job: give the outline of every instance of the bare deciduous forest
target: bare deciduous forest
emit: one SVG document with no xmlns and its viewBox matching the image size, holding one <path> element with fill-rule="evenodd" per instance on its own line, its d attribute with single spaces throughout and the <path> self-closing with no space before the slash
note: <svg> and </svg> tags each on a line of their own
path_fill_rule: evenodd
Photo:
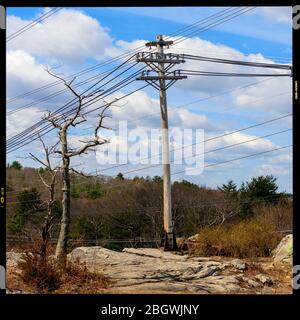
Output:
<svg viewBox="0 0 300 320">
<path fill-rule="evenodd" d="M 238 256 L 256 255 L 268 256 L 276 245 L 281 237 L 292 230 L 292 198 L 287 194 L 278 193 L 276 189 L 276 179 L 270 176 L 254 179 L 238 188 L 232 181 L 216 189 L 212 189 L 197 185 L 184 180 L 180 182 L 174 182 L 172 186 L 173 204 L 173 215 L 175 223 L 176 236 L 181 240 L 200 233 L 202 246 L 198 247 L 199 253 L 209 255 L 216 254 Z M 159 246 L 162 233 L 162 177 L 125 179 L 120 173 L 116 178 L 92 178 L 80 177 L 74 174 L 71 179 L 71 210 L 72 220 L 69 237 L 72 245 L 101 245 L 116 250 L 120 250 L 125 246 L 143 245 L 155 247 Z M 42 186 L 37 173 L 38 169 L 30 168 L 17 169 L 13 168 L 7 168 L 7 179 L 10 205 L 7 210 L 7 229 L 11 244 L 26 239 L 29 243 L 32 235 L 37 234 L 41 228 L 45 213 L 44 202 L 47 198 L 46 189 Z M 55 214 L 55 224 L 51 234 L 51 239 L 57 239 L 61 210 L 61 200 L 59 191 L 61 187 L 59 182 L 56 189 L 54 210 Z M 226 243 L 230 234 L 242 238 L 235 244 L 246 247 L 240 251 L 236 249 L 226 250 Z M 260 240 L 263 247 L 252 254 L 248 243 L 252 240 L 255 247 Z M 41 174 L 47 179 L 48 173 L 39 168 Z M 218 246 L 213 249 L 202 248 L 206 245 Z M 246 237 L 247 228 L 252 235 L 252 239 Z M 219 243 L 224 236 L 224 248 Z M 206 244 L 203 238 L 208 239 Z M 242 241 L 244 237 L 248 242 Z"/>
</svg>

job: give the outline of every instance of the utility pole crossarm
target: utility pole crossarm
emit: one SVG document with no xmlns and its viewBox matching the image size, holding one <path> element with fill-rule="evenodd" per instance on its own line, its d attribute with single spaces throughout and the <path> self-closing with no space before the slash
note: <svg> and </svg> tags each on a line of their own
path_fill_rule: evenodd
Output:
<svg viewBox="0 0 300 320">
<path fill-rule="evenodd" d="M 160 35 L 157 36 L 157 41 L 152 41 L 145 44 L 146 47 L 150 47 L 151 48 L 152 46 L 156 47 L 160 46 L 164 47 L 162 46 L 167 46 L 169 49 L 169 46 L 173 44 L 173 41 L 164 41 L 162 36 Z"/>
<path fill-rule="evenodd" d="M 187 76 L 178 76 L 172 75 L 174 76 L 169 76 L 167 75 L 162 77 L 156 76 L 146 76 L 142 75 L 142 76 L 135 78 L 138 80 L 161 80 L 159 79 L 168 80 L 179 80 L 187 78 Z"/>
</svg>

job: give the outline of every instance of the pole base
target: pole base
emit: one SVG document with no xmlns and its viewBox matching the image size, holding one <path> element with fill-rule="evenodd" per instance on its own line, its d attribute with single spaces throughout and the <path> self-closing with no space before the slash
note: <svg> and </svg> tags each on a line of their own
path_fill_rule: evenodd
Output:
<svg viewBox="0 0 300 320">
<path fill-rule="evenodd" d="M 164 231 L 164 232 L 161 243 L 161 248 L 165 251 L 178 251 L 178 248 L 176 240 L 175 232 L 173 231 L 172 233 L 168 233 Z"/>
</svg>

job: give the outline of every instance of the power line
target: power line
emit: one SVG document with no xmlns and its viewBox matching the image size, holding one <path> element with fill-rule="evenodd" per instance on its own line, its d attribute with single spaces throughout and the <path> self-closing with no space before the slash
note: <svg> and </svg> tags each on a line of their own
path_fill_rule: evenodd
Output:
<svg viewBox="0 0 300 320">
<path fill-rule="evenodd" d="M 36 129 L 39 125 L 44 123 L 45 121 L 41 120 L 35 125 L 23 131 L 11 138 L 7 141 L 8 145 L 10 145 L 20 137 L 27 138 L 23 135 L 29 132 L 29 138 L 32 134 L 32 130 Z M 104 97 L 108 96 L 108 92 L 112 90 L 112 88 L 116 88 L 119 85 L 124 83 L 124 80 L 123 80 L 116 85 L 102 92 L 102 94 L 97 96 L 98 97 L 91 97 L 89 101 L 88 101 L 82 104 L 85 105 L 91 101 L 96 100 L 94 99 L 99 98 L 97 101 L 104 98 Z M 60 110 L 60 112 L 67 108 L 69 108 L 76 104 L 76 97 L 69 102 L 65 104 L 61 107 L 55 111 L 50 114 L 54 117 Z M 105 85 L 112 81 L 118 77 L 113 77 L 115 78 L 111 79 L 102 85 L 92 92 L 92 93 L 96 93 L 98 91 Z M 134 78 L 136 74 L 142 70 L 144 68 L 140 69 L 132 75 L 128 77 L 125 79 L 126 81 L 129 79 Z M 63 118 L 61 117 L 68 115 L 65 113 L 61 115 L 59 115 L 57 119 L 55 120 Z M 123 73 L 136 65 L 137 63 L 134 64 L 134 65 L 128 68 L 124 71 L 121 72 Z M 77 108 L 71 110 L 67 113 L 73 112 Z M 101 81 L 105 79 L 107 75 L 101 79 Z M 52 127 L 49 124 L 45 126 L 48 127 Z M 87 89 L 84 93 L 88 91 Z"/>
<path fill-rule="evenodd" d="M 229 148 L 233 147 L 247 143 L 264 138 L 264 137 L 273 136 L 273 135 L 289 131 L 292 129 L 288 129 L 274 134 L 267 135 L 263 137 L 260 137 L 248 140 L 249 141 L 242 142 L 227 146 L 218 148 L 213 150 L 209 150 L 209 151 L 194 155 L 197 156 L 204 154 L 202 155 L 209 153 L 218 151 Z M 160 166 L 160 164 L 154 164 L 156 165 L 152 165 L 145 167 L 137 169 L 135 169 L 128 171 L 122 173 L 125 174 L 126 174 L 135 172 L 143 170 Z M 191 157 L 187 157 L 189 158 L 193 157 L 192 155 Z M 182 171 L 185 172 L 185 170 Z M 206 167 L 205 165 L 204 168 Z M 103 169 L 102 171 L 104 171 Z M 171 175 L 173 175 L 172 173 Z"/>
<path fill-rule="evenodd" d="M 219 24 L 229 20 L 235 17 L 236 16 L 232 17 L 231 18 L 221 22 L 219 22 Z M 209 28 L 204 29 L 206 30 L 201 29 L 203 30 L 199 30 L 202 32 L 209 29 Z M 16 149 L 16 148 L 12 150 L 9 151 L 12 152 L 10 151 L 15 151 Z M 240 12 L 239 15 L 243 13 L 245 12 Z M 26 145 L 27 144 L 23 144 L 22 146 Z M 249 10 L 250 9 L 246 10 L 249 11 Z M 30 143 L 32 141 L 31 139 Z M 210 28 L 212 27 L 211 25 Z M 197 32 L 199 32 L 198 30 Z M 22 134 L 21 132 L 20 134 Z M 13 138 L 15 138 L 14 136 Z"/>
<path fill-rule="evenodd" d="M 245 127 L 246 128 L 239 129 L 235 131 L 227 133 L 208 139 L 206 141 L 202 141 L 204 142 L 216 139 L 216 138 L 223 137 L 228 135 L 246 130 L 262 125 L 267 124 L 290 116 L 292 115 L 291 113 L 278 117 L 274 118 L 270 120 L 265 121 L 257 124 Z M 102 170 L 105 171 L 113 168 L 120 167 L 125 165 L 127 164 L 122 164 L 107 168 Z M 92 110 L 86 113 L 84 114 L 95 111 L 96 110 Z M 155 156 L 162 154 L 160 153 L 158 154 L 151 157 L 151 158 Z M 124 96 L 119 99 L 122 99 L 126 96 Z M 170 151 L 178 150 L 176 149 L 174 149 Z M 191 144 L 192 147 L 195 144 Z M 145 158 L 146 161 L 149 158 Z M 137 91 L 140 89 L 136 90 Z M 36 137 L 35 139 L 37 139 Z M 179 149 L 181 148 L 177 148 Z"/>
<path fill-rule="evenodd" d="M 174 148 L 169 151 L 174 151 L 186 148 L 187 147 L 191 147 L 195 145 L 200 144 L 211 141 L 231 135 L 237 133 L 247 130 L 252 129 L 256 127 L 274 122 L 291 116 L 293 114 L 288 114 L 282 116 L 265 121 L 254 125 L 252 125 L 239 129 L 219 135 L 203 140 L 199 142 L 190 144 L 191 145 L 186 145 L 182 147 Z M 119 167 L 127 165 L 129 164 L 120 164 L 111 167 L 102 169 L 102 172 L 105 171 Z M 139 159 L 139 161 L 144 160 L 148 160 L 154 157 L 156 157 L 162 154 L 161 152 L 156 154 L 155 154 L 150 157 Z M 139 171 L 144 169 L 151 168 L 157 166 L 161 165 L 157 165 L 151 166 L 144 168 L 132 170 L 135 171 Z"/>
<path fill-rule="evenodd" d="M 128 56 L 131 52 L 132 54 L 140 49 L 144 48 L 144 46 L 140 46 L 136 48 L 125 53 L 121 54 L 114 58 L 108 60 L 102 63 L 96 64 L 97 65 L 82 70 L 77 73 L 73 74 L 66 78 L 66 79 L 70 79 L 74 77 L 75 76 L 77 76 L 93 71 L 98 68 L 104 66 Z M 7 102 L 11 102 L 21 97 L 23 97 L 30 94 L 38 92 L 39 90 L 43 90 L 51 86 L 52 86 L 56 85 L 60 83 L 60 81 L 55 81 L 51 83 L 43 86 L 39 88 L 33 90 L 19 95 L 7 100 Z M 202 19 L 192 24 L 192 26 L 197 24 L 202 23 L 208 19 L 213 17 L 225 11 L 227 11 L 230 9 L 225 9 L 204 19 Z M 169 36 L 176 36 L 177 31 L 173 33 Z M 187 27 L 177 30 L 179 31 L 183 29 L 186 29 Z"/>
<path fill-rule="evenodd" d="M 183 48 L 172 48 L 172 51 L 176 51 L 180 53 L 181 54 L 185 55 L 185 54 L 189 55 L 192 53 L 196 53 L 201 55 L 202 57 L 203 53 L 204 52 L 199 49 L 189 48 L 184 48 L 186 47 Z M 210 58 L 217 59 L 223 59 L 222 57 L 225 56 L 231 57 L 235 57 L 238 55 L 244 55 L 245 57 L 249 56 L 245 53 L 237 51 L 236 54 L 223 52 L 221 54 L 222 56 L 221 58 L 220 56 L 220 51 L 212 51 L 210 50 L 209 54 L 215 54 L 219 55 L 219 56 L 213 56 Z M 286 65 L 291 63 L 292 62 L 291 58 L 285 57 L 271 56 L 267 55 L 263 55 L 263 57 L 267 59 L 280 61 Z M 274 64 L 276 63 L 275 61 Z"/>
<path fill-rule="evenodd" d="M 208 57 L 185 54 L 182 54 L 183 58 L 185 59 L 192 60 L 209 62 L 227 64 L 233 65 L 237 65 L 253 67 L 271 68 L 276 69 L 289 70 L 293 69 L 291 65 L 286 65 L 274 63 L 273 64 L 267 63 L 256 62 L 252 62 L 237 60 L 233 60 L 217 58 Z"/>
<path fill-rule="evenodd" d="M 283 74 L 277 73 L 273 74 L 269 73 L 246 73 L 220 72 L 213 72 L 197 70 L 184 70 L 180 69 L 182 70 L 175 70 L 178 71 L 180 75 L 191 75 L 196 76 L 194 75 L 205 76 L 217 76 L 236 77 L 291 77 L 291 74 Z"/>
<path fill-rule="evenodd" d="M 130 58 L 124 61 L 124 62 L 113 69 L 108 73 L 104 73 L 106 74 L 99 80 L 98 81 L 83 92 L 81 93 L 83 94 L 87 92 L 91 89 L 97 84 L 98 84 L 128 63 L 133 57 L 132 55 Z M 41 124 L 45 123 L 43 122 L 45 121 L 41 120 L 34 125 L 30 127 L 11 138 L 7 140 L 8 144 L 16 139 L 21 135 L 23 136 L 25 133 L 30 132 Z M 77 101 L 77 98 L 73 98 L 73 99 L 66 103 L 64 105 L 52 112 L 52 115 L 54 115 L 70 106 L 75 105 Z M 115 79 L 117 77 L 114 77 L 114 78 L 103 84 L 91 93 L 94 93 L 98 91 L 103 88 L 103 86 L 109 83 Z M 134 65 L 132 65 L 124 71 L 122 71 L 120 75 L 137 65 L 137 63 L 134 63 Z"/>
<path fill-rule="evenodd" d="M 257 7 L 247 7 L 239 9 L 235 12 L 229 14 L 228 16 L 224 17 L 218 21 L 212 23 L 206 26 L 201 30 L 196 30 L 180 37 L 180 38 L 175 41 L 177 42 L 173 44 L 178 44 L 186 40 L 186 37 L 189 37 L 196 34 L 201 33 L 216 26 L 233 19 L 245 13 L 255 9 Z"/>
<path fill-rule="evenodd" d="M 196 100 L 189 103 L 172 108 L 171 111 L 176 108 L 177 108 L 195 103 L 201 101 L 202 101 L 216 97 L 221 96 L 219 95 L 227 94 L 233 91 L 246 88 L 253 85 L 271 80 L 272 79 L 264 79 L 264 80 L 253 82 L 244 86 L 242 86 L 232 89 L 228 91 L 222 92 L 219 94 L 214 95 Z M 153 115 L 158 113 L 156 112 L 149 115 L 147 115 L 143 117 L 134 119 L 128 122 L 133 122 Z M 123 165 L 119 165 L 104 169 L 105 170 L 106 170 L 121 166 L 125 165 L 127 164 L 121 164 Z M 251 100 L 251 104 L 252 103 L 265 99 L 263 97 L 262 99 L 258 99 L 252 102 Z M 278 94 L 271 97 L 275 97 L 281 95 L 283 94 Z M 277 120 L 277 118 L 274 119 Z M 248 128 L 247 126 L 246 129 Z"/>
<path fill-rule="evenodd" d="M 69 91 L 69 89 L 67 88 L 63 88 L 65 89 L 60 90 L 40 99 L 39 99 L 35 101 L 19 107 L 15 109 L 11 110 L 6 113 L 7 116 L 11 115 L 17 112 L 33 106 L 39 104 L 40 102 L 44 102 L 49 100 L 62 94 Z M 93 76 L 78 83 L 74 84 L 73 88 L 76 88 L 86 84 L 93 80 L 95 80 L 104 75 L 108 75 L 110 72 L 115 70 L 115 68 L 109 70 Z M 123 65 L 119 69 L 124 68 L 128 65 Z M 134 62 L 130 62 L 127 64 L 134 64 Z"/>
<path fill-rule="evenodd" d="M 199 20 L 202 21 L 202 22 L 208 19 L 209 18 L 215 16 L 213 15 L 217 15 L 215 14 L 210 16 L 207 18 Z M 226 10 L 228 11 L 228 9 L 224 10 L 223 11 L 227 11 Z M 131 51 L 137 51 L 135 50 L 137 49 L 133 50 Z M 230 11 L 232 9 L 231 7 Z M 218 12 L 218 14 L 219 14 L 219 13 Z M 198 22 L 197 21 L 197 23 L 198 23 Z M 196 23 L 195 22 L 195 24 L 196 24 Z M 184 29 L 185 29 L 185 28 L 184 27 Z M 140 48 L 140 47 L 139 46 L 139 48 Z M 221 11 L 221 12 L 222 12 L 222 11 Z"/>
<path fill-rule="evenodd" d="M 73 74 L 66 78 L 66 79 L 70 79 L 74 77 L 74 76 L 78 76 L 94 70 L 100 67 L 111 63 L 126 57 L 130 54 L 132 54 L 143 48 L 145 46 L 140 46 L 136 48 L 120 55 L 114 58 L 108 60 L 104 62 L 83 70 L 77 73 Z M 202 24 L 206 21 L 217 16 L 221 16 L 227 11 L 232 11 L 237 9 L 233 8 L 227 8 L 229 9 L 221 10 L 220 12 L 213 14 L 194 23 L 190 26 L 183 28 L 182 28 L 177 31 L 184 30 L 189 29 L 190 27 L 194 28 L 197 25 Z M 7 102 L 10 102 L 14 100 L 23 96 L 38 92 L 38 90 L 42 89 L 43 90 L 47 88 L 50 86 L 56 85 L 60 83 L 60 81 L 56 81 L 49 84 L 36 89 L 25 93 L 14 97 L 8 100 Z M 177 36 L 178 32 L 176 31 L 165 38 L 168 39 L 172 36 Z M 239 9 L 237 10 L 237 11 L 241 10 Z M 202 33 L 203 31 L 199 32 Z M 179 34 L 183 32 L 181 31 L 181 32 Z"/>
<path fill-rule="evenodd" d="M 290 128 L 283 130 L 273 133 L 257 137 L 244 141 L 229 145 L 210 150 L 196 155 L 195 156 L 199 156 L 200 155 L 227 149 L 232 147 L 236 147 L 236 146 L 245 144 L 262 139 L 272 136 L 284 133 L 293 130 Z M 157 167 L 161 165 L 159 164 L 155 165 L 153 165 L 128 171 L 122 174 L 126 174 L 143 170 L 150 168 Z M 116 167 L 119 167 L 120 165 L 117 166 L 108 168 L 102 170 L 102 172 Z M 77 186 L 83 184 L 87 183 L 86 182 L 82 182 L 77 184 L 73 184 L 73 186 Z M 202 143 L 207 142 L 207 140 L 206 140 L 199 142 Z M 13 191 L 11 192 L 6 194 L 11 194 L 12 192 L 16 192 L 18 191 Z M 187 146 L 184 146 L 179 149 L 183 149 Z M 90 175 L 95 172 L 92 172 L 88 174 Z M 194 157 L 192 156 L 191 156 L 187 158 L 189 158 Z M 147 159 L 152 159 L 150 158 L 144 158 Z M 175 149 L 171 150 L 172 151 Z"/>
<path fill-rule="evenodd" d="M 275 151 L 281 150 L 287 148 L 294 146 L 292 145 L 288 145 L 281 147 L 272 149 L 265 151 L 264 151 L 257 153 L 252 154 L 245 156 L 232 159 L 229 160 L 216 163 L 208 164 L 209 165 L 204 165 L 204 168 L 210 167 L 218 165 L 224 164 L 235 161 L 256 156 L 257 156 L 268 153 Z M 177 172 L 176 172 L 171 175 L 175 175 L 186 172 L 185 171 L 185 170 Z M 193 168 L 195 169 L 190 169 L 193 170 L 198 168 Z"/>
<path fill-rule="evenodd" d="M 12 152 L 38 139 L 40 134 L 40 136 L 42 136 L 54 130 L 54 129 L 51 124 L 47 125 L 42 129 L 29 135 L 30 136 L 26 138 L 21 141 L 16 142 L 13 146 L 10 146 L 10 149 L 6 151 L 8 153 Z M 143 89 L 149 85 L 147 84 L 119 98 L 114 101 L 114 103 L 115 103 L 134 93 Z M 111 103 L 107 103 L 90 111 L 85 112 L 83 115 L 86 115 L 99 109 L 99 108 L 103 108 Z M 111 93 L 113 93 L 119 90 L 135 81 L 136 80 L 133 80 L 127 83 L 124 84 L 120 87 L 116 89 Z M 69 115 L 72 110 L 67 113 L 64 115 Z M 99 100 L 100 100 L 106 97 L 104 96 L 105 97 L 100 97 Z"/>
<path fill-rule="evenodd" d="M 55 7 L 41 16 L 37 19 L 34 20 L 30 23 L 26 25 L 20 29 L 6 37 L 6 42 L 8 42 L 14 39 L 19 36 L 23 33 L 37 25 L 39 22 L 43 21 L 51 16 L 63 8 L 59 8 Z"/>
<path fill-rule="evenodd" d="M 272 78 L 269 78 L 258 81 L 252 82 L 246 85 L 235 87 L 235 88 L 212 95 L 198 99 L 195 100 L 190 102 L 179 105 L 176 106 L 169 109 L 169 112 L 172 112 L 179 108 L 185 107 L 199 102 L 205 101 L 224 95 L 228 94 L 237 90 L 243 89 L 261 83 L 271 80 L 272 80 Z M 130 120 L 127 121 L 127 123 L 130 123 L 145 119 L 146 118 L 154 116 L 160 113 L 160 111 L 156 111 L 145 115 L 145 116 L 140 117 Z M 268 97 L 268 99 L 272 99 L 276 97 L 281 96 L 286 94 L 290 94 L 290 90 L 286 92 L 280 93 L 276 95 L 272 95 L 271 97 Z M 265 100 L 266 98 L 267 97 L 263 97 L 259 99 L 258 99 L 245 103 L 246 106 L 247 105 L 252 104 L 258 101 Z M 224 112 L 235 108 L 233 107 L 225 109 L 221 109 L 220 112 Z M 88 127 L 80 130 L 87 130 L 95 128 L 93 127 Z M 206 111 L 206 110 L 203 112 L 212 112 L 210 111 Z M 240 104 L 240 105 L 244 105 L 245 104 Z M 112 126 L 113 130 L 114 126 Z"/>
<path fill-rule="evenodd" d="M 252 85 L 262 82 L 267 81 L 265 80 L 261 80 L 263 81 L 258 81 L 253 83 L 230 90 L 216 95 L 201 99 L 197 100 L 200 101 L 206 100 L 209 98 L 217 97 L 218 96 L 224 94 L 226 94 L 238 89 L 245 88 Z M 22 132 L 10 139 L 9 138 L 8 143 L 12 143 L 14 141 L 12 139 L 16 140 L 19 136 L 23 136 L 24 137 L 23 140 L 25 139 L 24 134 L 26 132 Z M 51 128 L 51 129 L 46 132 L 47 133 L 51 131 L 53 131 L 52 130 L 51 126 L 52 125 L 46 125 L 46 129 L 49 128 Z M 28 132 L 31 134 L 32 130 L 35 129 L 35 128 L 28 128 L 27 131 Z M 140 119 L 148 117 L 149 115 L 136 119 L 132 120 L 132 122 Z M 151 115 L 158 113 L 156 112 Z M 37 132 L 40 133 L 41 131 Z M 144 87 L 140 88 L 141 89 Z M 138 91 L 140 90 L 135 90 Z M 32 129 L 30 130 L 28 129 Z M 34 140 L 36 140 L 35 138 Z"/>
<path fill-rule="evenodd" d="M 171 111 L 176 108 L 178 108 L 183 107 L 187 105 L 192 104 L 210 99 L 221 96 L 221 95 L 225 95 L 237 90 L 242 89 L 261 83 L 272 80 L 272 78 L 267 78 L 262 80 L 261 80 L 249 83 L 249 84 L 225 91 L 222 92 L 214 95 L 209 96 L 204 98 L 198 99 L 190 103 L 182 105 L 180 105 L 171 109 Z M 130 122 L 134 122 L 157 114 L 160 112 L 153 112 L 153 113 L 128 121 Z M 15 139 L 19 137 L 20 136 L 22 136 L 27 132 L 25 131 L 30 132 L 34 129 L 36 129 L 33 127 L 31 127 L 20 133 L 15 136 L 14 135 Z M 11 142 L 11 139 L 14 137 L 12 137 L 8 139 L 7 143 Z M 42 121 L 38 122 L 41 123 Z"/>
</svg>

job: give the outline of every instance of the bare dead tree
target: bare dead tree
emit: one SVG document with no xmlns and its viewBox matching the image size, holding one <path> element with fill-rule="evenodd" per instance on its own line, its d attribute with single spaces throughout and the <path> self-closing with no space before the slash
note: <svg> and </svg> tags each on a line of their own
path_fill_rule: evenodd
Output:
<svg viewBox="0 0 300 320">
<path fill-rule="evenodd" d="M 220 200 L 217 202 L 212 204 L 212 207 L 215 209 L 216 215 L 209 223 L 208 225 L 210 226 L 217 225 L 221 225 L 228 221 L 229 220 L 235 217 L 239 214 L 239 206 L 237 198 L 233 195 L 231 194 L 227 194 L 223 192 L 220 197 Z"/>
<path fill-rule="evenodd" d="M 58 143 L 49 148 L 45 144 L 43 140 L 39 137 L 42 144 L 45 157 L 44 161 L 40 159 L 36 156 L 30 153 L 30 158 L 42 165 L 47 171 L 50 177 L 49 182 L 45 179 L 42 174 L 38 171 L 39 176 L 42 182 L 46 187 L 49 193 L 48 201 L 46 199 L 46 211 L 47 211 L 41 233 L 42 239 L 40 251 L 42 258 L 46 258 L 47 249 L 50 238 L 50 233 L 53 226 L 54 217 L 53 212 L 53 207 L 55 203 L 55 187 L 57 183 L 57 175 L 60 170 L 60 166 L 53 167 L 51 163 L 50 157 L 55 151 Z"/>
<path fill-rule="evenodd" d="M 105 117 L 105 112 L 110 105 L 109 103 L 102 107 L 102 112 L 98 116 L 98 122 L 95 128 L 93 137 L 87 141 L 83 141 L 83 146 L 77 149 L 71 148 L 68 143 L 68 131 L 71 127 L 75 127 L 84 122 L 87 121 L 82 112 L 83 101 L 87 98 L 91 98 L 90 94 L 85 96 L 78 93 L 73 89 L 72 84 L 74 82 L 75 78 L 68 82 L 60 76 L 53 74 L 50 70 L 46 70 L 50 75 L 62 81 L 65 85 L 75 97 L 77 105 L 74 109 L 74 114 L 68 117 L 64 115 L 56 116 L 49 112 L 43 119 L 51 123 L 53 127 L 57 129 L 59 134 L 59 139 L 61 147 L 60 150 L 55 150 L 54 152 L 60 155 L 62 162 L 62 181 L 63 185 L 62 190 L 62 216 L 59 235 L 55 255 L 59 262 L 65 263 L 65 257 L 66 259 L 69 228 L 70 224 L 70 186 L 70 158 L 84 154 L 85 154 L 90 150 L 100 145 L 108 143 L 108 140 L 99 137 L 98 133 L 101 128 L 110 129 L 103 126 L 103 121 Z"/>
</svg>

